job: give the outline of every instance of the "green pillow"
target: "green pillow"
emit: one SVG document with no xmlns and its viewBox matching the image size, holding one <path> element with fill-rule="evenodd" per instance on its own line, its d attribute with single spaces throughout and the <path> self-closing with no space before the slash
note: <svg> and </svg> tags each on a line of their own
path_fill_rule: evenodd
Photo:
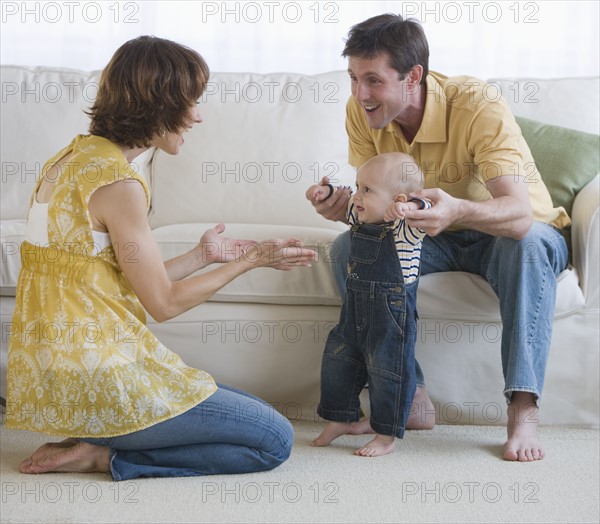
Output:
<svg viewBox="0 0 600 524">
<path fill-rule="evenodd" d="M 537 167 L 548 189 L 555 206 L 563 206 L 570 216 L 574 199 L 577 193 L 600 172 L 600 136 L 575 130 L 542 123 L 527 118 L 517 117 L 515 118 L 530 149 Z"/>
</svg>

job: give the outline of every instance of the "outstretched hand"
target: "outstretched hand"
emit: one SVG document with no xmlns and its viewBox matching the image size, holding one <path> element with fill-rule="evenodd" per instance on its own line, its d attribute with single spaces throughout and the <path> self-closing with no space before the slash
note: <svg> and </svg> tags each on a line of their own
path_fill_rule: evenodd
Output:
<svg viewBox="0 0 600 524">
<path fill-rule="evenodd" d="M 227 237 L 221 236 L 225 229 L 225 225 L 221 223 L 205 232 L 202 236 L 199 243 L 199 247 L 201 251 L 203 260 L 206 265 L 214 263 L 223 263 L 235 260 L 244 252 L 249 250 L 257 242 L 252 240 L 232 239 Z"/>
<path fill-rule="evenodd" d="M 241 259 L 250 262 L 256 267 L 268 267 L 280 270 L 288 271 L 298 266 L 310 266 L 318 257 L 317 253 L 313 250 L 304 248 L 301 240 L 294 238 L 286 239 L 274 239 L 261 242 L 255 244 L 248 249 L 244 248 L 242 251 Z"/>
</svg>

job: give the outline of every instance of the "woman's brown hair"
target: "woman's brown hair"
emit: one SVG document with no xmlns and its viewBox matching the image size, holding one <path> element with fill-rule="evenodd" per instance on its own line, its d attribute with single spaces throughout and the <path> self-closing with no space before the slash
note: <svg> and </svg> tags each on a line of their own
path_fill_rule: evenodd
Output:
<svg viewBox="0 0 600 524">
<path fill-rule="evenodd" d="M 150 36 L 141 36 L 123 44 L 115 53 L 101 75 L 96 99 L 89 113 L 91 118 L 90 133 L 106 138 L 117 144 L 129 147 L 149 147 L 153 137 L 168 132 L 178 132 L 187 125 L 186 119 L 189 108 L 198 101 L 208 82 L 209 68 L 201 56 L 192 49 L 168 40 Z"/>
</svg>

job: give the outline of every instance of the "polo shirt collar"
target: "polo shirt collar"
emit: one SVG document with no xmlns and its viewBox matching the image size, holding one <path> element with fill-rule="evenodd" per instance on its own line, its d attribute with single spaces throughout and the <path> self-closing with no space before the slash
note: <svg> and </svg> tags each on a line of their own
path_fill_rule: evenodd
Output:
<svg viewBox="0 0 600 524">
<path fill-rule="evenodd" d="M 445 95 L 444 87 L 440 83 L 430 72 L 426 78 L 426 99 L 425 110 L 419 130 L 414 138 L 414 142 L 429 143 L 447 142 L 446 125 L 447 101 Z M 398 130 L 398 124 L 391 122 L 387 127 L 387 131 L 394 133 Z"/>
</svg>

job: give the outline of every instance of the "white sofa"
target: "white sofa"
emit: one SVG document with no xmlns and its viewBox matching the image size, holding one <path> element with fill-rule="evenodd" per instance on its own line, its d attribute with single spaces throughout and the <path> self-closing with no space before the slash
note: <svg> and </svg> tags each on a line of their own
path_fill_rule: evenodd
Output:
<svg viewBox="0 0 600 524">
<path fill-rule="evenodd" d="M 224 221 L 229 236 L 260 239 L 294 236 L 319 249 L 322 259 L 311 268 L 285 272 L 262 269 L 246 274 L 214 296 L 210 301 L 167 323 L 148 321 L 160 339 L 189 363 L 211 372 L 218 381 L 238 386 L 269 400 L 290 419 L 315 419 L 319 392 L 320 361 L 326 335 L 338 318 L 340 302 L 330 272 L 332 240 L 347 226 L 320 218 L 303 196 L 307 187 L 328 173 L 340 184 L 353 185 L 354 170 L 347 164 L 347 141 L 344 128 L 345 106 L 350 87 L 346 71 L 316 75 L 284 74 L 214 73 L 200 107 L 204 122 L 185 136 L 185 143 L 178 157 L 150 151 L 138 162 L 150 185 L 153 199 L 149 221 L 165 257 L 175 256 L 195 245 L 204 229 Z M 1 156 L 2 160 L 1 227 L 2 258 L 1 281 L 1 393 L 4 397 L 7 347 L 19 260 L 18 247 L 23 237 L 28 199 L 43 162 L 78 133 L 87 132 L 87 118 L 83 111 L 94 98 L 99 72 L 2 66 Z M 417 352 L 440 422 L 502 424 L 505 418 L 499 346 L 501 328 L 497 299 L 488 284 L 478 276 L 461 273 L 445 273 L 422 277 L 418 294 L 420 318 Z M 597 177 L 578 194 L 573 209 L 573 266 L 560 275 L 552 346 L 541 413 L 541 424 L 597 427 L 599 422 L 599 186 Z M 571 79 L 503 79 L 494 81 L 517 115 L 598 134 L 598 78 Z M 531 103 L 532 85 L 536 103 Z"/>
</svg>

